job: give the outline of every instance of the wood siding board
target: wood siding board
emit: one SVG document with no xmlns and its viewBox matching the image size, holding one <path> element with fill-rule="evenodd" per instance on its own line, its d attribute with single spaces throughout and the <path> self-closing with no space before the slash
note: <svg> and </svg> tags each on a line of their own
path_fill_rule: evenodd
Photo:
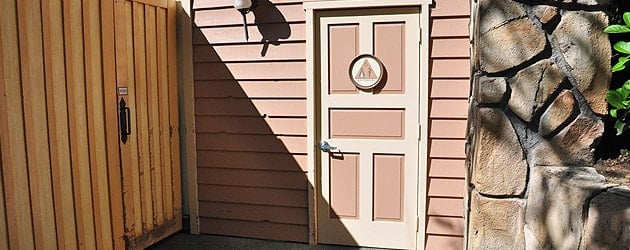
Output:
<svg viewBox="0 0 630 250">
<path fill-rule="evenodd" d="M 434 216 L 442 216 L 463 217 L 464 215 L 464 200 L 460 198 L 443 198 L 429 197 L 428 200 L 427 211 L 427 215 Z"/>
<path fill-rule="evenodd" d="M 242 43 L 244 39 L 243 36 L 243 27 L 242 26 L 226 27 L 204 28 L 196 28 L 193 32 L 193 45 L 206 44 L 216 45 L 223 44 L 227 44 Z M 288 28 L 292 31 L 288 37 L 281 40 L 283 42 L 304 42 L 306 38 L 306 25 L 303 23 L 290 23 Z M 263 37 L 256 26 L 248 26 L 248 31 L 250 35 L 249 43 L 259 43 L 263 41 Z M 267 24 L 266 28 L 270 30 L 279 29 L 286 29 L 286 23 L 280 23 L 278 24 Z"/>
<path fill-rule="evenodd" d="M 195 81 L 195 97 L 208 98 L 293 98 L 291 99 L 299 98 L 306 99 L 306 82 L 301 80 L 297 81 L 289 80 L 273 80 L 251 81 L 219 80 L 214 80 L 210 81 Z"/>
<path fill-rule="evenodd" d="M 456 0 L 439 0 L 434 2 L 435 4 L 430 13 L 431 17 L 453 17 L 464 16 L 466 17 L 470 15 L 470 5 L 468 1 Z"/>
<path fill-rule="evenodd" d="M 294 4 L 292 5 L 260 5 L 252 12 L 254 13 L 246 16 L 248 25 L 254 25 L 263 26 L 267 24 L 277 23 L 298 22 L 305 22 L 305 13 L 301 5 Z M 225 9 L 205 10 L 195 11 L 194 22 L 196 26 L 201 27 L 217 26 L 236 25 L 242 25 L 242 17 L 240 13 L 232 8 Z"/>
<path fill-rule="evenodd" d="M 460 198 L 464 198 L 465 186 L 465 179 L 451 179 L 433 178 L 429 178 L 428 197 Z"/>
<path fill-rule="evenodd" d="M 436 38 L 432 40 L 431 49 L 431 58 L 463 58 L 470 57 L 470 42 L 469 38 Z"/>
<path fill-rule="evenodd" d="M 270 153 L 248 152 L 207 151 L 205 150 L 197 150 L 197 157 L 198 167 L 215 167 L 241 169 L 263 170 L 278 171 L 301 171 L 306 172 L 308 168 L 306 161 L 306 154 L 299 155 L 284 153 Z"/>
<path fill-rule="evenodd" d="M 203 201 L 199 203 L 201 213 L 200 216 L 207 218 L 217 218 L 233 220 L 253 221 L 256 222 L 268 221 L 274 223 L 302 225 L 308 226 L 308 211 L 302 208 L 282 207 L 262 205 L 258 205 L 218 202 L 205 202 Z"/>
<path fill-rule="evenodd" d="M 470 79 L 432 79 L 430 83 L 431 84 L 430 93 L 431 98 L 458 98 L 462 99 L 465 98 L 467 99 L 470 92 Z"/>
<path fill-rule="evenodd" d="M 48 137 L 48 118 L 46 113 L 45 80 L 43 56 L 43 34 L 41 24 L 41 4 L 34 0 L 17 1 L 18 23 L 18 30 L 21 71 L 24 114 L 29 182 L 31 195 L 31 202 L 35 243 L 35 248 L 52 249 L 57 248 L 57 243 L 51 177 L 49 144 Z"/>
<path fill-rule="evenodd" d="M 456 236 L 463 236 L 464 228 L 464 218 L 443 217 L 439 216 L 429 216 L 427 224 L 427 234 L 447 235 Z"/>
<path fill-rule="evenodd" d="M 108 166 L 107 159 L 107 153 L 105 137 L 105 127 L 103 86 L 102 55 L 101 39 L 100 6 L 99 2 L 83 2 L 83 26 L 85 43 L 84 44 L 85 68 L 86 84 L 87 115 L 88 117 L 88 134 L 90 159 L 93 207 L 95 216 L 97 248 L 111 248 L 113 242 L 109 199 L 108 178 L 107 170 Z"/>
<path fill-rule="evenodd" d="M 211 218 L 202 218 L 200 220 L 200 233 L 223 235 L 236 236 L 274 240 L 289 241 L 308 242 L 308 226 L 300 225 L 274 223 L 265 221 L 261 222 L 257 222 Z"/>
<path fill-rule="evenodd" d="M 159 103 L 160 121 L 160 138 L 162 153 L 161 166 L 163 195 L 162 199 L 164 206 L 164 214 L 165 220 L 170 220 L 174 218 L 173 209 L 173 196 L 172 175 L 171 171 L 172 167 L 171 160 L 170 129 L 170 122 L 169 103 L 162 101 Z M 169 100 L 168 71 L 167 33 L 166 16 L 166 10 L 162 8 L 158 8 L 156 13 L 157 27 L 156 33 L 157 37 L 158 80 L 159 92 L 159 100 Z"/>
<path fill-rule="evenodd" d="M 9 247 L 13 249 L 31 249 L 35 247 L 31 214 L 32 213 L 29 194 L 28 176 L 26 158 L 26 146 L 24 129 L 20 68 L 20 60 L 18 43 L 17 18 L 17 11 L 16 2 L 11 0 L 3 0 L 0 10 L 0 131 L 2 162 L 2 175 L 4 187 L 4 199 L 6 207 L 8 239 Z M 11 113 L 7 111 L 7 107 L 12 107 Z"/>
<path fill-rule="evenodd" d="M 260 205 L 267 205 L 289 207 L 307 208 L 307 190 L 294 190 L 270 188 L 251 187 L 233 186 L 215 185 L 199 184 L 199 201 L 226 202 Z"/>
<path fill-rule="evenodd" d="M 115 43 L 114 36 L 109 35 L 115 32 L 114 5 L 114 1 L 110 0 L 102 0 L 100 5 L 101 17 L 102 56 L 103 58 L 103 92 L 105 132 L 107 165 L 106 173 L 109 177 L 106 184 L 109 189 L 111 231 L 114 249 L 122 249 L 125 247 L 124 236 L 124 224 L 122 188 L 120 165 L 120 159 L 118 127 L 116 78 Z M 133 220 L 132 216 L 129 220 Z"/>
<path fill-rule="evenodd" d="M 430 137 L 433 138 L 459 139 L 465 139 L 466 137 L 467 121 L 463 119 L 456 120 L 454 119 L 432 119 L 428 122 L 430 122 Z"/>
<path fill-rule="evenodd" d="M 306 100 L 294 99 L 261 99 L 253 100 L 238 98 L 196 98 L 195 103 L 196 115 L 238 116 L 261 117 L 306 117 Z"/>
<path fill-rule="evenodd" d="M 66 91 L 65 65 L 63 27 L 63 13 L 61 0 L 42 2 L 42 22 L 44 42 L 44 53 L 46 81 L 47 109 L 49 121 L 48 125 L 50 141 L 50 151 L 56 226 L 58 249 L 71 249 L 77 247 L 76 224 L 74 216 L 74 205 L 70 156 L 70 147 L 68 125 L 68 111 Z"/>
<path fill-rule="evenodd" d="M 433 59 L 431 62 L 431 77 L 436 78 L 469 78 L 471 73 L 470 64 L 470 60 L 466 58 L 464 59 Z"/>
<path fill-rule="evenodd" d="M 468 115 L 468 99 L 438 99 L 434 98 L 430 100 L 430 109 L 429 118 L 455 118 L 466 119 Z"/>
<path fill-rule="evenodd" d="M 70 144 L 72 171 L 72 175 L 75 204 L 75 215 L 77 226 L 77 231 L 78 245 L 88 248 L 96 248 L 95 230 L 93 205 L 91 199 L 92 193 L 89 166 L 90 166 L 89 153 L 84 149 L 88 148 L 88 134 L 85 86 L 84 55 L 82 7 L 81 1 L 71 0 L 65 0 L 63 4 L 64 10 L 64 33 L 66 48 L 66 70 L 69 114 L 69 118 Z"/>
<path fill-rule="evenodd" d="M 442 158 L 453 158 L 464 159 L 466 158 L 465 151 L 465 139 L 431 139 L 429 143 L 429 157 Z"/>
<path fill-rule="evenodd" d="M 430 23 L 430 38 L 443 38 L 447 37 L 454 38 L 469 38 L 469 29 L 468 25 L 470 20 L 469 21 L 469 17 L 450 17 L 446 18 L 431 18 Z"/>
<path fill-rule="evenodd" d="M 139 164 L 140 168 L 139 173 L 141 180 L 140 186 L 142 201 L 142 231 L 149 231 L 153 229 L 153 202 L 151 186 L 151 167 L 150 154 L 149 123 L 147 101 L 148 92 L 147 89 L 147 78 L 146 57 L 145 50 L 146 46 L 145 33 L 145 20 L 144 5 L 133 2 L 133 9 L 132 18 L 133 25 L 134 57 L 135 65 L 134 69 L 136 88 L 136 96 L 137 118 L 138 130 L 137 128 L 139 151 Z"/>
<path fill-rule="evenodd" d="M 429 166 L 429 176 L 432 177 L 457 178 L 465 178 L 466 174 L 466 167 L 464 159 L 430 159 Z"/>
<path fill-rule="evenodd" d="M 152 199 L 153 205 L 154 225 L 161 225 L 164 221 L 164 216 L 162 196 L 162 181 L 161 160 L 160 155 L 162 154 L 160 141 L 159 92 L 159 83 L 157 77 L 158 73 L 157 58 L 157 46 L 156 42 L 157 38 L 156 27 L 156 8 L 145 4 L 145 22 L 147 77 L 148 110 L 149 128 L 148 126 L 150 167 L 151 183 Z"/>
<path fill-rule="evenodd" d="M 196 131 L 199 133 L 209 133 L 216 134 L 220 133 L 235 134 L 268 135 L 284 135 L 307 136 L 305 133 L 306 127 L 306 118 L 270 118 L 250 117 L 228 116 L 198 116 L 196 119 L 197 126 Z"/>
<path fill-rule="evenodd" d="M 224 150 L 229 151 L 252 152 L 286 153 L 301 153 L 305 154 L 307 150 L 306 141 L 306 137 L 283 136 L 263 135 L 248 135 L 226 134 L 207 134 L 197 133 L 197 145 L 198 149 L 209 150 Z"/>
<path fill-rule="evenodd" d="M 216 0 L 214 1 L 194 1 L 192 7 L 192 8 L 196 10 L 200 9 L 217 8 L 233 8 L 233 0 Z M 290 4 L 300 4 L 305 0 L 273 0 L 268 3 L 261 2 L 260 4 L 271 4 L 275 5 Z"/>
<path fill-rule="evenodd" d="M 227 62 L 250 61 L 265 61 L 298 60 L 303 61 L 306 53 L 305 43 L 284 43 L 275 45 L 255 44 L 220 45 L 219 46 L 205 45 L 197 45 L 193 47 L 193 62 Z"/>
<path fill-rule="evenodd" d="M 274 188 L 289 189 L 306 190 L 308 186 L 308 181 L 305 176 L 304 172 L 270 171 L 268 170 L 249 170 L 241 169 L 219 168 L 198 168 L 198 182 L 202 184 L 217 185 L 225 185 L 251 187 Z"/>
<path fill-rule="evenodd" d="M 427 235 L 427 241 L 426 239 L 425 249 L 432 249 L 453 250 L 457 250 L 464 249 L 464 240 L 463 236 L 454 236 L 432 235 Z"/>
<path fill-rule="evenodd" d="M 276 62 L 272 63 L 256 62 L 240 62 L 236 63 L 196 63 L 194 67 L 194 80 L 246 80 L 293 79 L 305 79 L 305 74 L 306 66 L 305 62 Z"/>
</svg>

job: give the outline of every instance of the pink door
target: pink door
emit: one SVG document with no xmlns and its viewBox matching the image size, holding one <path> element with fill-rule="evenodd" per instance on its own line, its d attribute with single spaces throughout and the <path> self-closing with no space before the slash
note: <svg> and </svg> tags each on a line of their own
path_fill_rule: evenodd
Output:
<svg viewBox="0 0 630 250">
<path fill-rule="evenodd" d="M 319 88 L 320 166 L 318 170 L 319 186 L 317 225 L 318 241 L 322 243 L 395 248 L 416 248 L 418 193 L 419 105 L 420 101 L 419 84 L 419 22 L 420 16 L 417 9 L 409 8 L 393 9 L 372 9 L 356 11 L 337 11 L 325 12 L 319 16 L 319 56 Z"/>
</svg>

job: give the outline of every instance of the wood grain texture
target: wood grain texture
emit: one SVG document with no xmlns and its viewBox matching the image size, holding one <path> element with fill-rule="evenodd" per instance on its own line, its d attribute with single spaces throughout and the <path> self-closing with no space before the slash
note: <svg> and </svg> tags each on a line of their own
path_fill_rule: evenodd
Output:
<svg viewBox="0 0 630 250">
<path fill-rule="evenodd" d="M 68 126 L 68 108 L 67 104 L 65 66 L 62 4 L 60 0 L 42 2 L 42 22 L 44 42 L 44 57 L 45 63 L 47 106 L 50 146 L 50 151 L 54 201 L 58 245 L 59 249 L 70 249 L 77 246 L 76 223 L 74 216 L 74 202 L 72 186 L 72 175 L 70 161 L 70 146 Z"/>
<path fill-rule="evenodd" d="M 20 51 L 20 69 L 22 81 L 22 90 L 24 106 L 24 123 L 25 127 L 29 182 L 32 202 L 33 225 L 36 248 L 49 249 L 54 249 L 57 243 L 52 192 L 47 122 L 43 54 L 43 40 L 41 24 L 41 6 L 39 1 L 31 0 L 17 1 L 18 23 L 18 32 Z"/>
<path fill-rule="evenodd" d="M 90 162 L 88 150 L 89 149 L 87 119 L 85 73 L 83 23 L 81 1 L 71 0 L 66 0 L 63 2 L 64 12 L 64 33 L 66 48 L 66 69 L 69 116 L 69 120 L 70 140 L 73 188 L 76 208 L 75 213 L 77 225 L 77 237 L 80 245 L 83 245 L 88 248 L 95 248 L 96 246 L 94 215 L 92 200 L 92 191 L 90 173 Z"/>
<path fill-rule="evenodd" d="M 110 207 L 111 210 L 110 215 L 113 249 L 125 249 L 124 235 L 123 196 L 121 175 L 118 126 L 117 103 L 115 47 L 115 41 L 113 36 L 109 35 L 115 32 L 115 25 L 114 0 L 102 0 L 100 5 L 101 21 L 102 53 L 103 61 L 103 89 L 105 125 L 105 136 L 107 152 L 107 170 L 106 174 L 108 175 L 107 185 L 109 189 Z"/>
<path fill-rule="evenodd" d="M 9 247 L 13 249 L 33 249 L 35 245 L 33 235 L 32 212 L 30 203 L 26 154 L 21 86 L 20 63 L 14 63 L 20 61 L 17 22 L 17 9 L 16 2 L 11 0 L 2 0 L 0 12 L 0 131 L 2 162 L 2 171 L 4 198 L 6 209 L 8 238 Z M 7 107 L 11 107 L 10 113 Z"/>
</svg>

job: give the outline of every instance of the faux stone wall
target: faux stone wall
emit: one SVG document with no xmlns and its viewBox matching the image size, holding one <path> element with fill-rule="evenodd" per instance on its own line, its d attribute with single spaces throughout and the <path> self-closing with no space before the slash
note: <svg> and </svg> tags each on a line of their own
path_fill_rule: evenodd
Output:
<svg viewBox="0 0 630 250">
<path fill-rule="evenodd" d="M 608 25 L 607 11 L 609 2 L 605 0 L 473 0 L 473 96 L 470 113 L 468 154 L 469 158 L 469 183 L 467 248 L 474 249 L 626 249 L 630 246 L 630 190 L 605 184 L 604 178 L 592 168 L 594 149 L 605 128 L 601 118 L 607 111 L 605 96 L 610 79 L 610 44 L 606 34 L 601 31 Z"/>
</svg>

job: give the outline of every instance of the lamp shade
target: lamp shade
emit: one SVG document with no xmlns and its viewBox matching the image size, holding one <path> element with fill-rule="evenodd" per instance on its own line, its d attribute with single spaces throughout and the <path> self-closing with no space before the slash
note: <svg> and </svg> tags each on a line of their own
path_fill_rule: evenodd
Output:
<svg viewBox="0 0 630 250">
<path fill-rule="evenodd" d="M 240 10 L 241 9 L 247 9 L 251 8 L 252 4 L 252 1 L 250 0 L 234 0 L 234 6 L 235 8 Z"/>
</svg>

